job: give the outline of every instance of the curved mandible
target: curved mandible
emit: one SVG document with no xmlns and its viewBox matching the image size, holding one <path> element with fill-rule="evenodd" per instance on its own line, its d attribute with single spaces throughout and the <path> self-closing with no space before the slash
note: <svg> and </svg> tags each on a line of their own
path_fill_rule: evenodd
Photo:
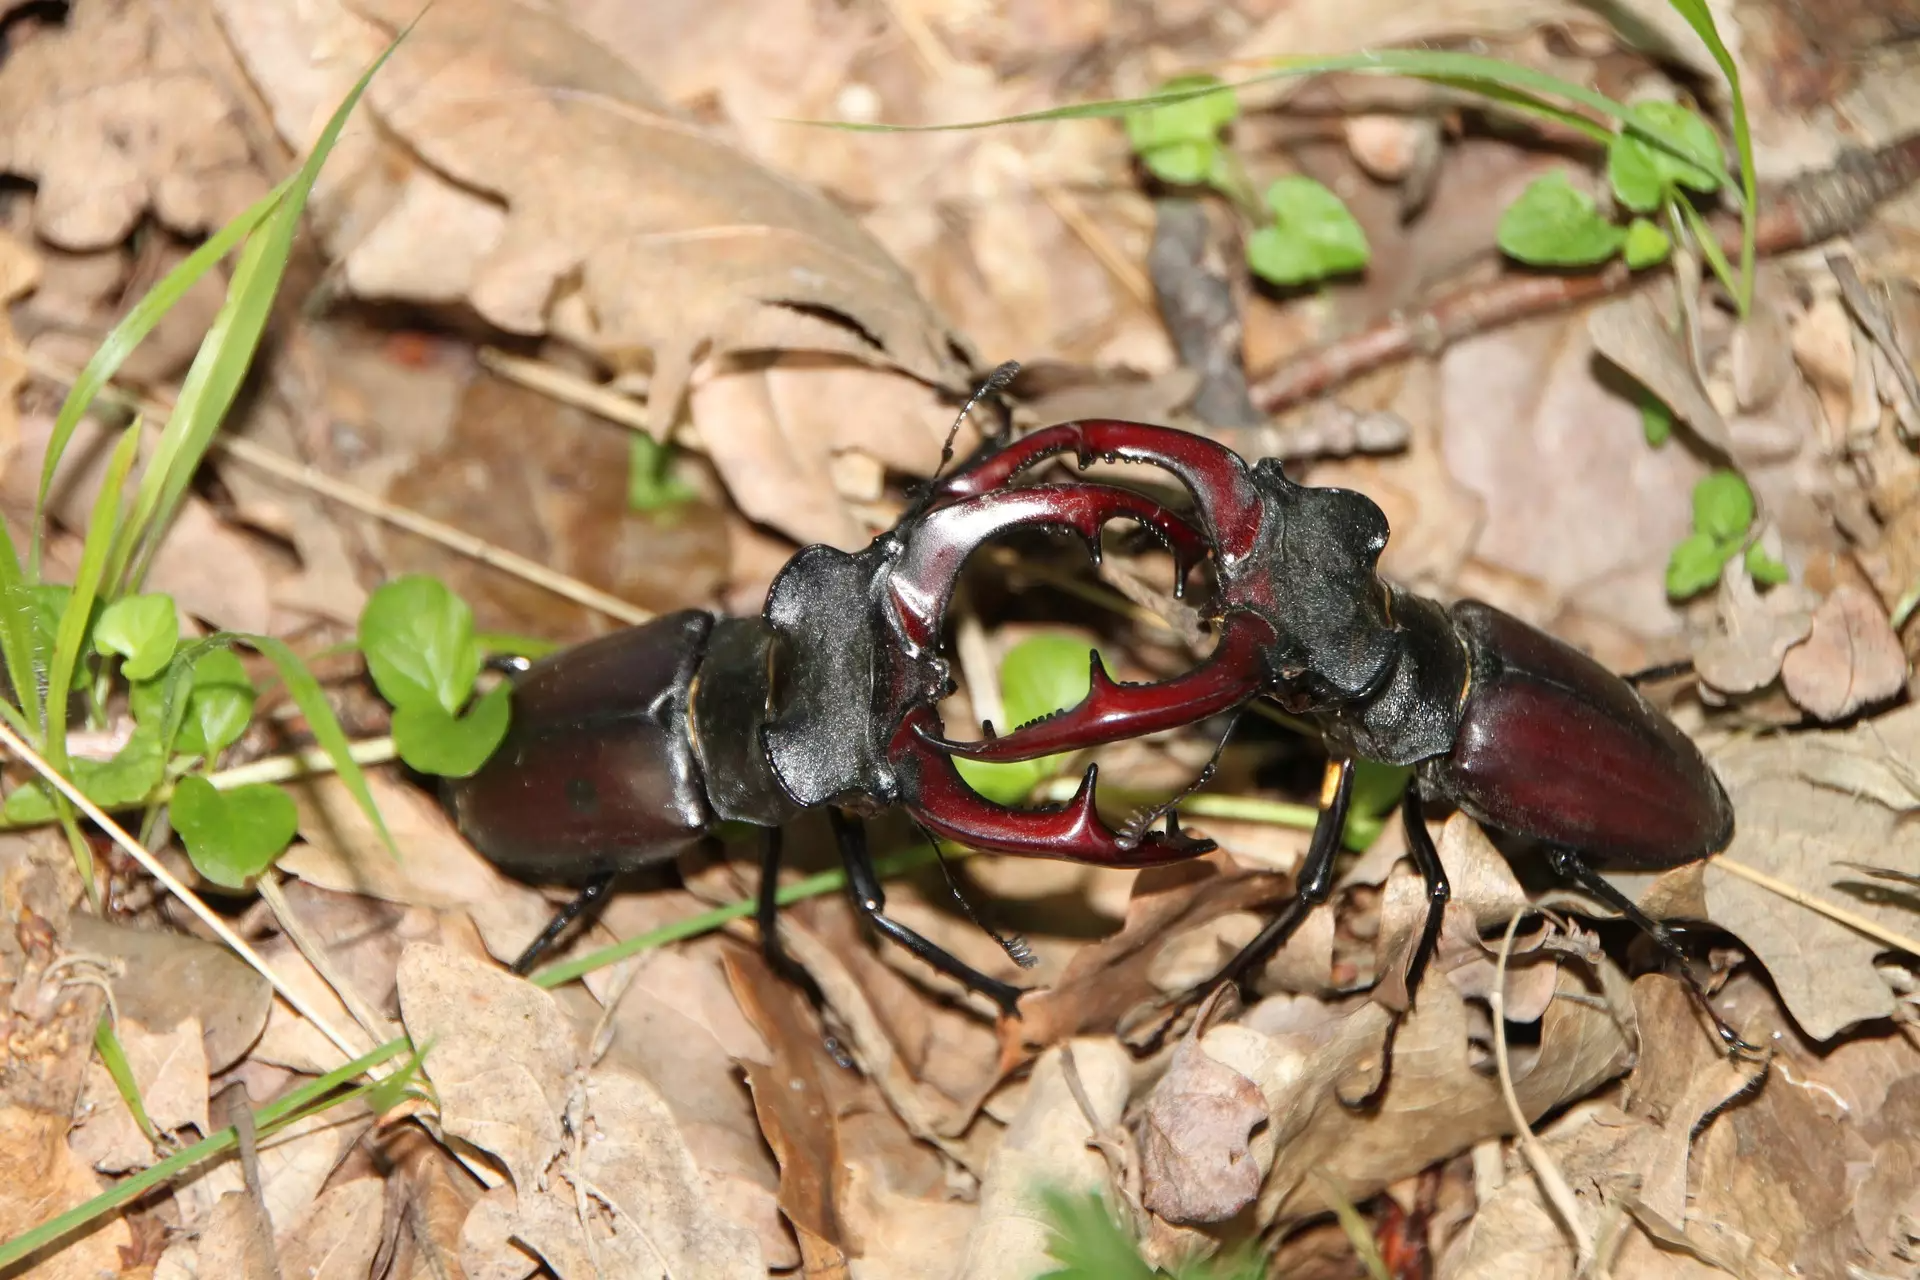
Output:
<svg viewBox="0 0 1920 1280">
<path fill-rule="evenodd" d="M 979 459 L 937 483 L 929 497 L 934 507 L 1001 489 L 1015 474 L 1051 456 L 1073 450 L 1082 469 L 1101 457 L 1157 466 L 1175 475 L 1194 495 L 1205 534 L 1222 559 L 1230 563 L 1250 553 L 1256 547 L 1264 502 L 1244 460 L 1235 452 L 1206 438 L 1169 427 L 1108 419 L 1086 419 L 1045 427 Z"/>
<path fill-rule="evenodd" d="M 919 824 L 938 835 L 975 848 L 1019 856 L 1066 860 L 1118 867 L 1143 867 L 1181 861 L 1215 849 L 1214 842 L 1181 833 L 1170 811 L 1166 830 L 1130 836 L 1115 832 L 1099 815 L 1093 803 L 1098 766 L 1090 765 L 1074 797 L 1063 806 L 1034 810 L 1015 809 L 987 800 L 967 784 L 944 749 L 934 744 L 940 723 L 930 708 L 916 708 L 902 723 L 889 748 L 889 757 L 902 781 L 902 801 Z"/>
<path fill-rule="evenodd" d="M 902 637 L 912 646 L 924 650 L 937 647 L 942 622 L 955 582 L 968 557 L 989 539 L 1017 528 L 1053 527 L 1079 534 L 1097 563 L 1100 555 L 1099 533 L 1108 520 L 1132 518 L 1158 535 L 1174 554 L 1176 594 L 1180 593 L 1187 573 L 1207 555 L 1208 541 L 1187 522 L 1146 495 L 1118 487 L 1086 483 L 999 489 L 958 500 L 924 513 L 902 540 L 902 551 L 888 573 L 887 584 Z"/>
</svg>

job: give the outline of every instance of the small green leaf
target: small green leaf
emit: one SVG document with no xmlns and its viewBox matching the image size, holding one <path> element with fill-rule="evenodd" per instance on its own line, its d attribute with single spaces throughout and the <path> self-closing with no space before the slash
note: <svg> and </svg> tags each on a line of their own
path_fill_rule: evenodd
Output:
<svg viewBox="0 0 1920 1280">
<path fill-rule="evenodd" d="M 131 681 L 148 680 L 165 668 L 179 642 L 179 624 L 174 602 L 170 596 L 162 594 L 143 594 L 124 597 L 106 606 L 92 632 L 95 650 L 103 655 L 117 654 L 123 658 L 121 672 Z"/>
<path fill-rule="evenodd" d="M 1675 423 L 1672 411 L 1665 403 L 1652 393 L 1643 391 L 1639 401 L 1639 407 L 1645 439 L 1650 447 L 1659 448 L 1671 438 Z"/>
<path fill-rule="evenodd" d="M 659 442 L 645 432 L 631 432 L 628 497 L 629 509 L 640 512 L 663 510 L 683 505 L 698 496 L 696 490 L 671 472 L 675 451 L 672 445 Z"/>
<path fill-rule="evenodd" d="M 392 719 L 392 734 L 396 752 L 405 763 L 419 772 L 446 777 L 468 777 L 482 766 L 504 737 L 508 726 L 510 685 L 502 683 L 477 700 L 465 716 L 449 716 L 436 705 L 422 703 L 397 706 Z"/>
<path fill-rule="evenodd" d="M 180 727 L 176 746 L 184 753 L 213 758 L 239 738 L 250 722 L 256 692 L 239 658 L 225 647 L 204 654 L 194 666 L 191 691 L 187 696 L 186 716 Z"/>
<path fill-rule="evenodd" d="M 159 731 L 155 727 L 137 724 L 134 732 L 114 758 L 104 761 L 76 757 L 70 761 L 71 781 L 95 804 L 110 811 L 129 808 L 143 803 L 159 785 L 165 775 L 165 759 L 161 749 Z M 0 816 L 15 824 L 30 824 L 51 821 L 55 815 L 51 790 L 44 782 L 36 781 L 13 790 L 0 810 Z"/>
<path fill-rule="evenodd" d="M 360 618 L 359 641 L 371 674 L 382 695 L 395 707 L 435 705 L 450 715 L 457 713 L 469 696 L 481 668 L 482 657 L 469 607 L 438 580 L 424 575 L 408 575 L 381 586 L 370 598 Z"/>
<path fill-rule="evenodd" d="M 1754 518 L 1755 506 L 1752 493 L 1746 482 L 1736 471 L 1722 469 L 1711 473 L 1697 483 L 1692 491 L 1693 529 L 1719 542 L 1734 542 L 1743 539 Z"/>
<path fill-rule="evenodd" d="M 1008 723 L 1001 730 L 1015 728 L 1078 703 L 1090 689 L 1090 656 L 1085 642 L 1057 634 L 1043 634 L 1025 640 L 1006 653 L 998 673 Z M 1011 804 L 1023 799 L 1041 782 L 1058 774 L 1072 753 L 1066 753 L 1029 761 L 1002 763 L 954 760 L 964 780 L 980 794 L 998 803 Z"/>
<path fill-rule="evenodd" d="M 1771 557 L 1760 544 L 1756 543 L 1746 553 L 1745 566 L 1749 574 L 1756 583 L 1763 586 L 1774 586 L 1784 584 L 1789 578 L 1789 572 L 1784 563 Z"/>
<path fill-rule="evenodd" d="M 1673 151 L 1622 127 L 1608 147 L 1608 170 L 1610 185 L 1622 205 L 1637 212 L 1650 212 L 1662 207 L 1671 189 L 1677 186 L 1704 193 L 1719 189 L 1724 160 L 1719 143 L 1710 124 L 1697 114 L 1678 104 L 1663 102 L 1643 102 L 1629 108 L 1629 117 L 1674 144 Z"/>
<path fill-rule="evenodd" d="M 1117 1224 L 1100 1196 L 1048 1188 L 1042 1191 L 1044 1215 L 1053 1237 L 1048 1241 L 1048 1256 L 1064 1265 L 1046 1273 L 1039 1280 L 1153 1280 L 1156 1272 L 1142 1260 L 1138 1246 Z"/>
<path fill-rule="evenodd" d="M 1535 266 L 1591 266 L 1605 261 L 1620 251 L 1626 232 L 1601 217 L 1592 198 L 1573 186 L 1565 172 L 1560 169 L 1536 179 L 1502 214 L 1496 239 L 1502 251 L 1519 261 Z"/>
<path fill-rule="evenodd" d="M 1223 128 L 1238 116 L 1238 102 L 1234 92 L 1223 87 L 1218 92 L 1198 94 L 1180 101 L 1143 108 L 1126 114 L 1124 121 L 1129 140 L 1135 151 L 1145 159 L 1153 152 L 1182 143 L 1214 143 Z M 1218 77 L 1197 74 L 1173 78 L 1158 90 L 1158 94 L 1171 94 L 1222 85 Z"/>
<path fill-rule="evenodd" d="M 275 785 L 253 784 L 222 793 L 203 777 L 191 774 L 177 782 L 170 808 L 172 824 L 181 837 L 195 868 L 207 879 L 228 888 L 242 889 L 250 878 L 264 870 L 290 844 L 297 830 L 298 814 L 292 799 Z"/>
<path fill-rule="evenodd" d="M 1258 229 L 1248 240 L 1247 253 L 1250 268 L 1265 280 L 1283 287 L 1293 287 L 1365 268 L 1371 253 L 1363 230 L 1336 194 L 1323 184 L 1298 175 L 1280 178 L 1270 185 L 1264 198 L 1276 217 L 1273 225 Z"/>
<path fill-rule="evenodd" d="M 1661 228 L 1644 217 L 1635 217 L 1628 226 L 1622 255 L 1630 269 L 1639 270 L 1664 262 L 1670 254 L 1672 246 L 1670 236 Z"/>
<path fill-rule="evenodd" d="M 1171 185 L 1185 186 L 1212 184 L 1221 161 L 1222 147 L 1211 139 L 1179 141 L 1141 152 L 1141 161 L 1156 178 Z"/>
<path fill-rule="evenodd" d="M 1737 545 L 1730 545 L 1717 541 L 1709 535 L 1696 532 L 1675 546 L 1670 556 L 1666 577 L 1667 592 L 1672 599 L 1683 600 L 1712 587 L 1719 579 L 1721 571 L 1726 562 L 1737 550 Z"/>
</svg>

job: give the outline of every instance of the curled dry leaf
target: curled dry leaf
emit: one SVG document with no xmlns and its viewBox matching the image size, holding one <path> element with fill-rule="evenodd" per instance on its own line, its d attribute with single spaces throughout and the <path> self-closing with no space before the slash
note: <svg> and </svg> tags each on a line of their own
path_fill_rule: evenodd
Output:
<svg viewBox="0 0 1920 1280">
<path fill-rule="evenodd" d="M 404 26 L 409 36 L 370 87 L 368 101 L 390 142 L 336 155 L 320 217 L 353 291 L 364 297 L 430 301 L 467 300 L 483 317 L 511 333 L 562 335 L 623 370 L 650 351 L 655 428 L 671 425 L 699 350 L 809 349 L 895 365 L 931 383 L 964 383 L 959 343 L 877 241 L 822 194 L 785 179 L 672 111 L 633 68 L 555 12 L 496 0 L 458 0 L 421 12 L 408 0 L 345 6 L 221 0 L 214 6 L 289 145 L 305 148 L 319 122 L 315 103 L 336 101 L 352 77 Z"/>
<path fill-rule="evenodd" d="M 125 5 L 77 7 L 61 31 L 46 32 L 10 51 L 0 70 L 0 170 L 29 177 L 38 184 L 33 208 L 36 231 L 68 249 L 99 248 L 122 241 L 149 207 L 172 230 L 191 234 L 220 224 L 266 192 L 268 185 L 255 168 L 247 138 L 235 121 L 230 87 L 240 81 L 204 11 L 136 0 Z"/>
<path fill-rule="evenodd" d="M 1139 1125 L 1145 1208 L 1171 1223 L 1190 1225 L 1224 1221 L 1252 1202 L 1259 1192 L 1263 1170 L 1254 1162 L 1248 1141 L 1252 1130 L 1268 1118 L 1262 1091 L 1247 1076 L 1209 1055 L 1190 1033 L 1177 1047 L 1167 1070 L 1148 1097 Z"/>
<path fill-rule="evenodd" d="M 1701 384 L 1682 337 L 1666 313 L 1657 291 L 1640 291 L 1595 308 L 1587 317 L 1587 329 L 1596 350 L 1643 385 L 1678 417 L 1692 427 L 1701 440 L 1724 455 L 1731 456 L 1734 446 L 1731 430 Z"/>
<path fill-rule="evenodd" d="M 1795 703 L 1821 721 L 1841 720 L 1862 708 L 1891 699 L 1904 688 L 1908 672 L 1906 656 L 1884 608 L 1870 593 L 1849 583 L 1841 583 L 1813 613 L 1810 633 L 1804 642 L 1787 651 L 1781 666 L 1782 685 Z"/>
<path fill-rule="evenodd" d="M 1723 569 L 1716 599 L 1715 632 L 1694 646 L 1695 668 L 1704 682 L 1724 694 L 1743 694 L 1762 688 L 1774 681 L 1789 649 L 1807 636 L 1812 625 L 1812 598 L 1794 583 L 1783 584 L 1762 594 L 1756 588 L 1740 557 L 1733 557 Z"/>
<path fill-rule="evenodd" d="M 382 1221 L 385 1193 L 382 1178 L 358 1177 L 327 1189 L 300 1219 L 282 1233 L 278 1250 L 282 1276 L 306 1277 L 310 1280 L 360 1280 L 368 1275 L 382 1242 L 382 1232 L 373 1228 Z"/>
<path fill-rule="evenodd" d="M 1028 1280 L 1048 1269 L 1050 1233 L 1040 1194 L 1054 1188 L 1069 1195 L 1110 1194 L 1105 1163 L 1089 1143 L 1095 1135 L 1115 1126 L 1128 1098 L 1131 1063 L 1125 1050 L 1112 1040 L 1078 1039 L 1072 1045 L 1076 1068 L 1093 1116 L 1086 1115 L 1066 1082 L 1059 1048 L 1049 1049 L 1035 1065 L 1026 1098 L 988 1163 L 980 1188 L 978 1215 L 953 1280 Z"/>
</svg>

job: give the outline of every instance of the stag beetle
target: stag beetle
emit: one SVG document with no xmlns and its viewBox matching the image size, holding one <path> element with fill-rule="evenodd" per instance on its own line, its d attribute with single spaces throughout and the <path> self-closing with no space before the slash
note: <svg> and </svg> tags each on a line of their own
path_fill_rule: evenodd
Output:
<svg viewBox="0 0 1920 1280">
<path fill-rule="evenodd" d="M 962 469 L 959 488 L 927 488 L 897 525 L 856 555 L 821 544 L 802 549 L 775 578 L 761 616 L 740 619 L 690 609 L 608 635 L 535 663 L 514 682 L 509 735 L 476 774 L 446 783 L 442 794 L 463 834 L 489 860 L 525 880 L 585 882 L 585 888 L 513 965 L 521 973 L 622 871 L 669 861 L 725 819 L 766 829 L 757 917 L 769 960 L 793 974 L 779 950 L 774 922 L 781 825 L 809 807 L 827 806 L 857 906 L 881 933 L 1014 1015 L 1020 989 L 982 973 L 888 916 L 860 819 L 898 804 L 927 829 L 982 850 L 1142 867 L 1189 858 L 1215 846 L 1180 832 L 1171 813 L 1163 832 L 1116 834 L 1093 809 L 1093 766 L 1073 804 L 1050 810 L 1015 810 L 990 802 L 965 785 L 944 746 L 937 704 L 953 686 L 939 651 L 942 622 L 957 576 L 970 553 L 994 536 L 1022 527 L 1054 527 L 1078 533 L 1097 558 L 1105 522 L 1127 517 L 1152 531 L 1174 552 L 1181 578 L 1208 553 L 1206 542 L 1185 520 L 1134 490 L 1088 483 L 969 489 Z M 1016 941 L 998 938 L 1017 962 L 1026 959 Z"/>
<path fill-rule="evenodd" d="M 1090 692 L 1073 708 L 976 743 L 934 739 L 943 750 L 977 760 L 1026 760 L 1153 733 L 1229 711 L 1263 694 L 1318 725 L 1330 752 L 1318 819 L 1292 901 L 1212 979 L 1172 1002 L 1183 1006 L 1221 982 L 1240 980 L 1266 961 L 1331 889 L 1335 857 L 1351 801 L 1355 758 L 1415 767 L 1401 811 L 1409 849 L 1428 886 L 1428 911 L 1407 972 L 1411 992 L 1434 944 L 1449 894 L 1447 878 L 1424 821 L 1423 796 L 1450 802 L 1483 824 L 1545 844 L 1555 869 L 1641 927 L 1692 976 L 1676 938 L 1590 867 L 1589 856 L 1639 870 L 1671 868 L 1721 851 L 1733 837 L 1734 813 L 1723 787 L 1694 743 L 1623 679 L 1570 646 L 1485 603 L 1467 600 L 1448 606 L 1389 585 L 1375 571 L 1389 531 L 1382 511 L 1360 492 L 1295 484 L 1272 458 L 1252 463 L 1208 439 L 1167 427 L 1088 419 L 1041 429 L 937 486 L 940 501 L 979 500 L 1044 458 L 1072 451 L 1083 469 L 1096 458 L 1156 465 L 1181 480 L 1195 500 L 1194 522 L 1214 556 L 1216 645 L 1207 660 L 1183 676 L 1150 684 L 1116 684 L 1093 654 Z M 1735 1050 L 1752 1050 L 1713 1011 L 1695 986 L 1722 1039 Z"/>
</svg>

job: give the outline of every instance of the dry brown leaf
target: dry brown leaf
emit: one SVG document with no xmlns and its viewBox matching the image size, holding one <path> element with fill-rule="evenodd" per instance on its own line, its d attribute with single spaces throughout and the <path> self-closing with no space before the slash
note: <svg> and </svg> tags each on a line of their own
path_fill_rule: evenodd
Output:
<svg viewBox="0 0 1920 1280">
<path fill-rule="evenodd" d="M 553 13 L 494 0 L 442 3 L 422 17 L 408 3 L 365 3 L 354 14 L 330 5 L 258 5 L 219 0 L 219 14 L 290 144 L 303 148 L 317 125 L 312 103 L 335 100 L 347 81 L 400 28 L 421 18 L 369 90 L 368 103 L 396 144 L 390 154 L 336 152 L 323 216 L 352 290 L 364 297 L 468 301 L 489 321 L 513 333 L 562 335 L 624 369 L 651 350 L 656 428 L 671 425 L 699 351 L 811 348 L 892 364 L 937 385 L 965 382 L 956 340 L 881 246 L 826 198 L 767 170 L 733 147 L 673 114 L 632 67 Z"/>
<path fill-rule="evenodd" d="M 190 1012 L 165 1031 L 156 1033 L 123 1016 L 115 1028 L 149 1120 L 161 1135 L 172 1135 L 190 1125 L 201 1134 L 208 1133 L 208 1068 L 200 1025 Z M 103 1172 L 121 1173 L 149 1166 L 160 1154 L 142 1132 L 103 1062 L 90 1064 L 77 1127 L 71 1140 L 75 1153 Z"/>
<path fill-rule="evenodd" d="M 1075 1065 L 1094 1115 L 1084 1115 L 1066 1082 L 1059 1047 L 1046 1051 L 1035 1065 L 1026 1098 L 991 1157 L 981 1183 L 978 1217 L 954 1274 L 954 1280 L 1028 1280 L 1051 1266 L 1048 1246 L 1052 1238 L 1040 1197 L 1045 1188 L 1056 1188 L 1068 1195 L 1107 1191 L 1107 1172 L 1102 1158 L 1089 1145 L 1089 1138 L 1116 1125 L 1128 1096 L 1130 1067 L 1127 1053 L 1112 1040 L 1079 1039 L 1072 1042 Z"/>
<path fill-rule="evenodd" d="M 608 1274 L 712 1277 L 716 1280 L 760 1280 L 768 1273 L 753 1232 L 717 1214 L 665 1102 L 648 1082 L 622 1072 L 595 1071 L 581 1085 L 580 1124 L 585 1126 L 545 1192 L 522 1189 L 516 1202 L 514 1236 L 539 1253 L 562 1280 L 586 1280 Z"/>
<path fill-rule="evenodd" d="M 0 230 L 0 476 L 10 466 L 17 448 L 20 429 L 16 398 L 27 377 L 26 367 L 17 355 L 18 341 L 10 319 L 11 302 L 34 290 L 39 281 L 40 262 L 30 249 L 4 230 Z"/>
<path fill-rule="evenodd" d="M 1596 350 L 1642 385 L 1694 430 L 1701 440 L 1725 456 L 1735 449 L 1732 431 L 1703 387 L 1687 351 L 1685 338 L 1676 326 L 1670 296 L 1663 297 L 1656 291 L 1642 290 L 1596 308 L 1588 315 L 1587 328 Z"/>
<path fill-rule="evenodd" d="M 843 1169 L 837 1124 L 820 1071 L 820 1034 L 803 1015 L 800 991 L 773 973 L 760 957 L 734 952 L 727 955 L 727 973 L 737 999 L 775 1050 L 773 1065 L 746 1063 L 746 1075 L 762 1130 L 780 1165 L 780 1207 L 798 1234 L 803 1267 L 810 1276 L 844 1277 L 847 1273 L 847 1239 L 836 1202 Z"/>
<path fill-rule="evenodd" d="M 1726 694 L 1743 694 L 1763 688 L 1774 680 L 1789 649 L 1806 637 L 1812 625 L 1812 597 L 1795 584 L 1784 584 L 1760 594 L 1740 559 L 1734 558 L 1723 570 L 1715 601 L 1716 630 L 1693 647 L 1696 670 L 1707 684 Z"/>
<path fill-rule="evenodd" d="M 1849 583 L 1838 584 L 1813 614 L 1811 631 L 1805 642 L 1787 651 L 1781 666 L 1782 683 L 1793 701 L 1821 721 L 1841 720 L 1861 708 L 1891 699 L 1905 687 L 1909 667 L 1900 642 L 1881 603 L 1864 590 Z"/>
<path fill-rule="evenodd" d="M 288 786 L 299 810 L 302 841 L 289 849 L 276 865 L 317 887 L 413 906 L 468 911 L 492 955 L 509 962 L 547 925 L 553 911 L 538 891 L 502 875 L 457 834 L 442 808 L 418 789 L 379 772 L 368 776 L 368 785 L 401 854 L 397 858 L 337 777 L 332 775 L 296 782 Z"/>
<path fill-rule="evenodd" d="M 1440 360 L 1444 457 L 1451 473 L 1484 501 L 1484 525 L 1474 549 L 1475 561 L 1544 588 L 1544 599 L 1534 598 L 1496 580 L 1472 583 L 1474 591 L 1538 624 L 1549 621 L 1569 600 L 1640 639 L 1675 632 L 1678 621 L 1664 592 L 1663 571 L 1671 547 L 1689 533 L 1690 493 L 1707 466 L 1684 449 L 1648 450 L 1634 402 L 1604 386 L 1594 373 L 1594 344 L 1580 319 L 1548 318 L 1456 343 Z"/>
<path fill-rule="evenodd" d="M 1175 1224 L 1192 1225 L 1224 1221 L 1252 1202 L 1259 1192 L 1263 1171 L 1253 1159 L 1249 1145 L 1250 1132 L 1267 1118 L 1266 1102 L 1254 1081 L 1208 1054 L 1190 1034 L 1176 1049 L 1166 1071 L 1149 1096 L 1140 1119 L 1144 1206 L 1160 1217 Z"/>
<path fill-rule="evenodd" d="M 327 1182 L 372 1126 L 374 1118 L 363 1101 L 356 1101 L 321 1110 L 276 1132 L 258 1144 L 258 1161 L 264 1205 L 273 1223 L 292 1224 L 306 1214 Z M 211 1168 L 191 1185 L 192 1198 L 181 1197 L 184 1217 L 196 1223 L 223 1195 L 246 1191 L 240 1161 L 231 1158 Z"/>
<path fill-rule="evenodd" d="M 333 1186 L 316 1200 L 308 1213 L 279 1236 L 278 1249 L 282 1276 L 319 1280 L 365 1280 L 382 1242 L 381 1224 L 384 1204 L 384 1182 L 376 1177 L 361 1177 Z"/>
<path fill-rule="evenodd" d="M 1265 1038 L 1265 1061 L 1254 1070 L 1244 1061 L 1235 1065 L 1262 1085 L 1272 1116 L 1270 1131 L 1278 1153 L 1260 1197 L 1260 1221 L 1292 1221 L 1325 1208 L 1314 1171 L 1331 1178 L 1356 1200 L 1490 1136 L 1508 1132 L 1509 1120 L 1495 1081 L 1475 1064 L 1475 1019 L 1453 983 L 1435 976 L 1421 986 L 1418 1001 L 1393 1040 L 1386 1085 L 1376 1104 L 1360 1112 L 1341 1105 L 1336 1096 L 1349 1076 L 1370 1074 L 1370 1059 L 1378 1055 L 1388 1012 L 1370 1001 L 1341 1011 L 1274 998 L 1249 1011 L 1245 1026 Z M 1610 1014 L 1583 1001 L 1590 981 L 1573 965 L 1559 965 L 1561 998 L 1552 1002 L 1541 1021 L 1539 1045 L 1514 1056 L 1514 1084 L 1523 1112 L 1531 1118 L 1584 1095 L 1625 1067 L 1630 1040 Z"/>
<path fill-rule="evenodd" d="M 1813 732 L 1738 741 L 1710 753 L 1738 816 L 1729 857 L 1896 930 L 1913 931 L 1915 916 L 1903 904 L 1848 889 L 1857 876 L 1837 864 L 1864 861 L 1908 874 L 1920 874 L 1920 834 L 1906 817 L 1920 802 L 1910 762 L 1920 756 L 1920 707 L 1905 707 L 1844 731 Z M 1705 918 L 1735 935 L 1766 968 L 1797 1024 L 1815 1039 L 1825 1039 L 1856 1023 L 1893 1014 L 1895 997 L 1873 963 L 1886 946 L 1708 863 L 1677 869 L 1649 883 L 1647 876 L 1613 875 L 1617 883 L 1643 893 L 1642 908 L 1667 918 Z"/>
<path fill-rule="evenodd" d="M 574 1033 L 552 996 L 501 970 L 436 947 L 415 944 L 402 955 L 397 979 L 403 1020 L 414 1043 L 429 1046 L 424 1069 L 437 1091 L 445 1131 L 495 1155 L 524 1193 L 544 1184 L 544 1173 L 563 1148 L 562 1115 L 579 1058 Z"/>
<path fill-rule="evenodd" d="M 181 1019 L 192 1018 L 203 1031 L 206 1070 L 217 1073 L 233 1065 L 259 1037 L 267 1019 L 273 993 L 265 978 L 226 948 L 185 934 L 139 929 L 87 916 L 76 916 L 70 923 L 69 940 L 76 951 L 120 961 L 120 971 L 109 976 L 120 1015 L 155 1032 L 165 1032 Z"/>
<path fill-rule="evenodd" d="M 203 9 L 134 2 L 110 6 L 80 6 L 62 30 L 45 32 L 13 49 L 0 70 L 0 167 L 37 182 L 33 221 L 39 234 L 67 249 L 97 248 L 120 242 L 149 208 L 170 228 L 185 233 L 201 232 L 225 221 L 268 190 L 256 167 L 245 134 L 233 119 L 237 76 Z"/>
<path fill-rule="evenodd" d="M 276 1265 L 272 1226 L 258 1204 L 244 1191 L 228 1191 L 217 1201 L 206 1226 L 193 1247 L 190 1275 L 233 1277 L 237 1280 L 277 1280 L 280 1273 Z"/>
</svg>

